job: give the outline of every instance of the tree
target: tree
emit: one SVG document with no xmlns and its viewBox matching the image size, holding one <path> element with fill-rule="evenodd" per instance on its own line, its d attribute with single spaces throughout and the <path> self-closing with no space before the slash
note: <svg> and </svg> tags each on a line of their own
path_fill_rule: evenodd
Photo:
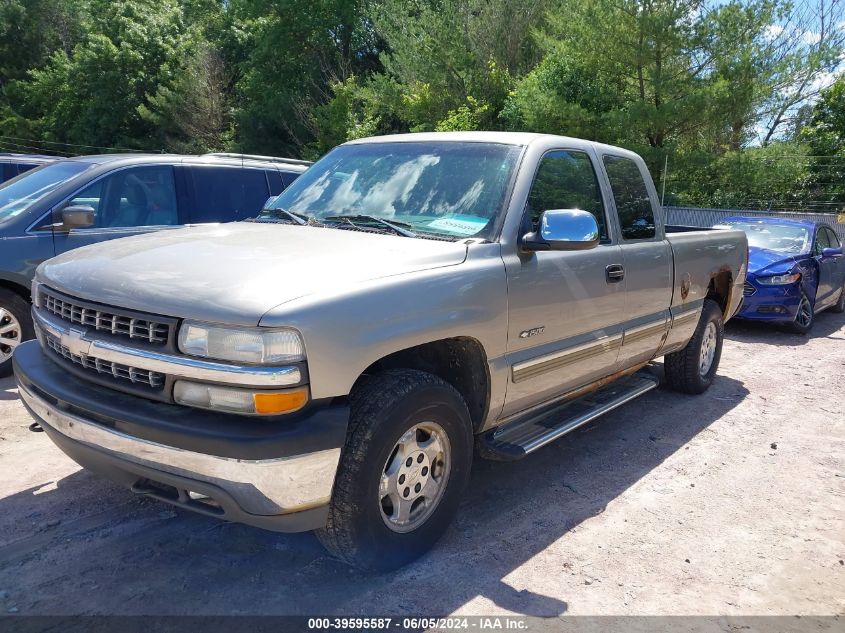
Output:
<svg viewBox="0 0 845 633">
<path fill-rule="evenodd" d="M 232 5 L 239 31 L 246 34 L 248 54 L 240 66 L 242 72 L 237 87 L 241 107 L 237 117 L 239 146 L 266 153 L 299 154 L 315 138 L 313 110 L 332 98 L 331 86 L 341 84 L 353 75 L 367 72 L 378 67 L 378 41 L 362 11 L 363 0 L 233 0 Z"/>
<path fill-rule="evenodd" d="M 234 138 L 233 108 L 232 104 L 233 78 L 219 51 L 204 43 L 194 52 L 172 85 L 161 84 L 155 95 L 148 97 L 148 103 L 139 105 L 141 117 L 153 125 L 162 138 L 165 150 L 183 153 L 200 153 L 230 149 Z"/>
<path fill-rule="evenodd" d="M 148 98 L 174 79 L 189 44 L 189 38 L 178 3 L 174 0 L 91 0 L 85 35 L 69 54 L 63 50 L 54 51 L 44 67 L 31 71 L 31 80 L 22 91 L 19 111 L 45 139 L 95 146 L 121 145 L 153 149 L 159 147 L 159 137 L 152 125 L 141 116 L 141 106 L 148 105 Z"/>
</svg>

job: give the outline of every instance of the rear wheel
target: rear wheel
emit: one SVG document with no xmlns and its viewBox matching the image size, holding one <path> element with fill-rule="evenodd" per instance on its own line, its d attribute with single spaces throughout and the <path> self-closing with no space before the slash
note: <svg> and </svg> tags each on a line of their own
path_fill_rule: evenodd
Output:
<svg viewBox="0 0 845 633">
<path fill-rule="evenodd" d="M 351 397 L 351 417 L 346 442 L 337 474 L 326 527 L 316 534 L 330 552 L 353 566 L 370 571 L 384 571 L 397 568 L 417 558 L 430 548 L 443 533 L 456 513 L 461 494 L 468 481 L 472 457 L 472 427 L 467 407 L 460 395 L 452 386 L 434 375 L 415 370 L 392 370 L 367 379 Z"/>
<path fill-rule="evenodd" d="M 664 372 L 668 386 L 674 390 L 691 394 L 699 394 L 705 391 L 713 382 L 720 360 L 724 334 L 723 314 L 720 307 L 714 300 L 706 299 L 704 304 L 697 328 L 686 347 L 676 352 L 666 355 L 664 362 Z"/>
<path fill-rule="evenodd" d="M 840 291 L 839 299 L 835 305 L 831 307 L 831 311 L 837 313 L 841 313 L 845 312 L 845 284 L 844 284 Z"/>
<path fill-rule="evenodd" d="M 812 303 L 802 289 L 801 297 L 796 315 L 793 321 L 790 325 L 790 328 L 794 333 L 805 334 L 811 330 L 814 323 L 814 308 Z"/>
<path fill-rule="evenodd" d="M 0 288 L 0 377 L 10 375 L 12 371 L 12 355 L 16 347 L 23 341 L 35 337 L 31 321 L 28 303 L 19 295 L 9 290 Z"/>
</svg>

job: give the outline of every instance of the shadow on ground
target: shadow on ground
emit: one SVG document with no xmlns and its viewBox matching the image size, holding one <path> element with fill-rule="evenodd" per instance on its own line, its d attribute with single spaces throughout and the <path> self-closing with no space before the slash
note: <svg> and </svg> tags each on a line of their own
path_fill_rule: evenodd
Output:
<svg viewBox="0 0 845 633">
<path fill-rule="evenodd" d="M 751 343 L 759 343 L 774 346 L 793 347 L 803 345 L 811 340 L 821 338 L 834 338 L 831 336 L 845 325 L 845 313 L 833 313 L 828 310 L 816 315 L 813 327 L 807 335 L 796 334 L 788 330 L 786 326 L 763 322 L 738 319 L 731 320 L 726 326 L 725 335 L 727 340 L 734 340 Z"/>
<path fill-rule="evenodd" d="M 18 400 L 18 395 L 16 389 L 17 387 L 13 376 L 0 378 L 0 401 Z"/>
<path fill-rule="evenodd" d="M 747 396 L 743 383 L 721 376 L 706 394 L 694 397 L 656 390 L 517 463 L 494 463 L 477 459 L 459 516 L 438 546 L 418 562 L 384 576 L 365 576 L 330 558 L 311 534 L 281 535 L 194 515 L 152 500 L 133 497 L 131 493 L 81 470 L 59 481 L 56 487 L 40 485 L 0 500 L 0 533 L 14 535 L 0 544 L 0 589 L 10 589 L 21 613 L 68 614 L 449 614 L 479 595 L 509 612 L 549 617 L 567 612 L 566 601 L 511 587 L 505 578 L 585 520 L 602 513 L 607 505 Z M 564 561 L 560 583 L 571 582 Z M 42 433 L 43 450 L 56 450 Z"/>
</svg>

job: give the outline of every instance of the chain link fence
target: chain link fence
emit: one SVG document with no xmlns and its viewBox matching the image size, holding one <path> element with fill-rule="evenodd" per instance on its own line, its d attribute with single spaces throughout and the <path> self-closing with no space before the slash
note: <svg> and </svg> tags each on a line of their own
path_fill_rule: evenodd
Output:
<svg viewBox="0 0 845 633">
<path fill-rule="evenodd" d="M 688 226 L 709 227 L 719 223 L 725 218 L 738 215 L 753 217 L 777 217 L 800 220 L 810 220 L 824 223 L 830 226 L 843 242 L 845 242 L 845 213 L 808 213 L 768 212 L 756 210 L 724 209 L 680 207 L 666 206 L 665 210 L 668 224 Z"/>
</svg>

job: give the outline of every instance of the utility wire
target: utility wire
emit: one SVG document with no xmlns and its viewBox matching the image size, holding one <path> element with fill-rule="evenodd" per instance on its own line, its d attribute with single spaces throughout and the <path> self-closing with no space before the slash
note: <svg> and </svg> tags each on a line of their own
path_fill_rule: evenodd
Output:
<svg viewBox="0 0 845 633">
<path fill-rule="evenodd" d="M 89 149 L 111 150 L 121 152 L 147 153 L 146 150 L 142 150 L 116 147 L 98 146 L 52 141 L 39 140 L 5 135 L 0 135 L 0 139 L 7 139 L 11 141 L 19 141 L 44 145 L 55 145 L 67 147 L 77 147 Z"/>
</svg>

